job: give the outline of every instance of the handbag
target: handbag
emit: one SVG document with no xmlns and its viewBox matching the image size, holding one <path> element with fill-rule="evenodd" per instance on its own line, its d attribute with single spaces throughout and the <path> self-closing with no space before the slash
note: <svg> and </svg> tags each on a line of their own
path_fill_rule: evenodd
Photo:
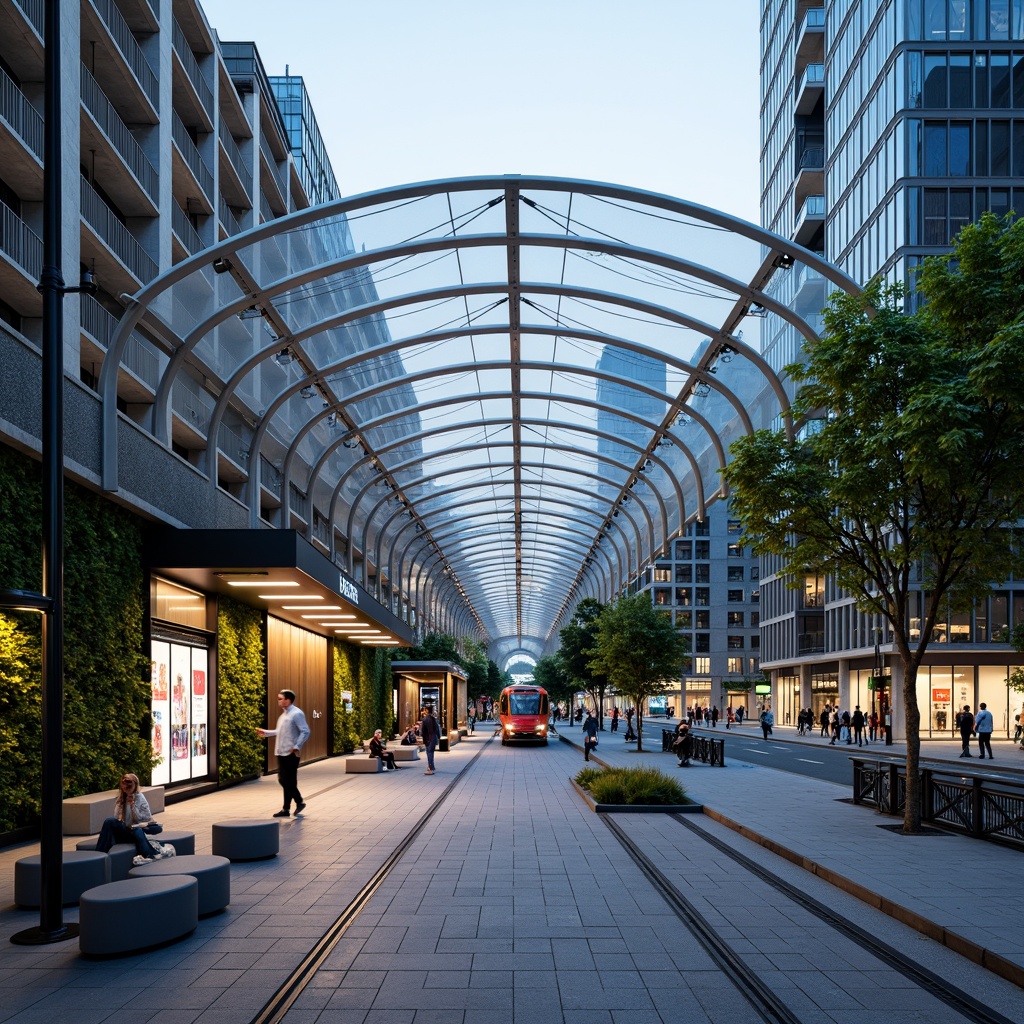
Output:
<svg viewBox="0 0 1024 1024">
<path fill-rule="evenodd" d="M 148 835 L 157 835 L 163 832 L 163 825 L 155 821 L 149 821 L 144 827 L 144 832 Z"/>
</svg>

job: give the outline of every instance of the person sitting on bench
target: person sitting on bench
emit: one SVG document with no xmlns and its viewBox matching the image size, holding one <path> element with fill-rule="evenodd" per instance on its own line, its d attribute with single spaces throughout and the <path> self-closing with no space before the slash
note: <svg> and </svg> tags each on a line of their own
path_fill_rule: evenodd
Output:
<svg viewBox="0 0 1024 1024">
<path fill-rule="evenodd" d="M 395 760 L 394 754 L 386 750 L 386 744 L 382 737 L 382 729 L 376 729 L 370 743 L 369 756 L 379 758 L 383 761 L 385 771 L 398 769 Z"/>
<path fill-rule="evenodd" d="M 118 795 L 115 800 L 115 815 L 104 820 L 96 845 L 97 852 L 108 853 L 115 843 L 133 843 L 137 850 L 136 862 L 173 856 L 174 848 L 164 844 L 150 842 L 147 829 L 159 832 L 159 826 L 154 821 L 147 799 L 140 791 L 139 780 L 134 774 L 125 773 L 120 781 Z"/>
</svg>

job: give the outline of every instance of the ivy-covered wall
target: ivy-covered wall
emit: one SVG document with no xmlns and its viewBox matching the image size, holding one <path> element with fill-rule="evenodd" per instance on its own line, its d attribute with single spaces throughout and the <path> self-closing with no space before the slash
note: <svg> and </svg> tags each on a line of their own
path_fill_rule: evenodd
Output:
<svg viewBox="0 0 1024 1024">
<path fill-rule="evenodd" d="M 266 668 L 262 622 L 262 612 L 222 596 L 219 601 L 218 617 L 217 707 L 218 711 L 218 773 L 220 782 L 227 782 L 259 774 L 264 766 L 264 741 L 258 737 L 255 730 L 263 726 L 266 719 Z"/>
<path fill-rule="evenodd" d="M 122 772 L 131 771 L 148 781 L 152 765 L 149 733 L 150 687 L 145 675 L 149 662 L 143 651 L 144 592 L 141 559 L 142 522 L 126 510 L 69 482 L 65 488 L 64 615 L 65 620 L 64 737 L 65 789 L 67 796 L 113 788 Z M 34 824 L 38 820 L 40 779 L 41 616 L 25 614 L 0 614 L 0 832 Z M 41 590 L 41 493 L 39 464 L 10 449 L 0 446 L 0 587 L 36 591 Z"/>
<path fill-rule="evenodd" d="M 335 711 L 334 748 L 336 753 L 350 752 L 357 743 L 371 737 L 376 728 L 381 728 L 386 737 L 393 733 L 392 692 L 392 680 L 388 653 L 383 650 L 356 646 L 339 641 L 334 644 L 334 689 Z M 341 700 L 341 691 L 352 692 L 352 712 L 345 712 Z"/>
</svg>

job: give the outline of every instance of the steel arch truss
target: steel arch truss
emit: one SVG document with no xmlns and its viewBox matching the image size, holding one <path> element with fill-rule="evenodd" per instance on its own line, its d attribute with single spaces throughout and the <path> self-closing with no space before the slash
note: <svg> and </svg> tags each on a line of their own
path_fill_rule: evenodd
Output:
<svg viewBox="0 0 1024 1024">
<path fill-rule="evenodd" d="M 429 182 L 369 193 L 293 214 L 227 239 L 173 268 L 136 294 L 116 332 L 101 370 L 104 487 L 118 489 L 118 380 L 139 350 L 154 350 L 160 370 L 145 426 L 159 443 L 185 451 L 212 491 L 225 487 L 247 506 L 250 524 L 297 528 L 417 627 L 474 631 L 502 655 L 523 650 L 539 656 L 581 596 L 612 599 L 713 500 L 724 497 L 719 474 L 734 438 L 776 421 L 793 430 L 786 388 L 760 350 L 777 337 L 812 341 L 827 287 L 856 291 L 855 283 L 814 254 L 752 224 L 683 200 L 602 183 L 505 175 Z M 768 317 L 773 334 L 749 345 L 742 339 L 747 316 Z"/>
</svg>

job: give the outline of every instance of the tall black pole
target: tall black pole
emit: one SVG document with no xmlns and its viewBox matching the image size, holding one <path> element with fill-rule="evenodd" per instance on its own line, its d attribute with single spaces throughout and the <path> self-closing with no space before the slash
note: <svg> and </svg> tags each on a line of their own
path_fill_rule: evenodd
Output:
<svg viewBox="0 0 1024 1024">
<path fill-rule="evenodd" d="M 63 614 L 63 343 L 62 302 L 65 287 L 61 272 L 62 226 L 60 0 L 45 0 L 44 44 L 45 48 L 43 267 L 38 288 L 42 296 L 42 556 L 43 595 L 49 599 L 42 626 L 42 745 L 40 858 L 41 864 L 40 927 L 16 934 L 11 940 L 20 944 L 41 944 L 62 941 L 78 934 L 77 925 L 66 925 L 63 920 L 62 856 L 64 619 Z"/>
</svg>

